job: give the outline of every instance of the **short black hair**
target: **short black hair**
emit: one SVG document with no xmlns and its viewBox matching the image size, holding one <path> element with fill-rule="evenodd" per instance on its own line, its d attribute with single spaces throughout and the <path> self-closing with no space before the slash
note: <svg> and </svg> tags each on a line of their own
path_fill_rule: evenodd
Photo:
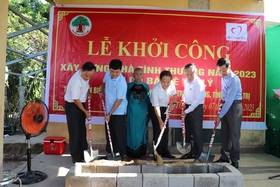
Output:
<svg viewBox="0 0 280 187">
<path fill-rule="evenodd" d="M 160 78 L 161 80 L 163 76 L 169 76 L 172 80 L 172 75 L 170 71 L 165 70 L 161 72 L 160 74 Z"/>
<path fill-rule="evenodd" d="M 110 61 L 109 65 L 109 69 L 117 70 L 120 69 L 121 71 L 122 67 L 122 61 L 118 59 L 114 59 Z"/>
<path fill-rule="evenodd" d="M 85 62 L 82 67 L 82 71 L 89 71 L 96 70 L 96 66 L 91 62 Z"/>
<path fill-rule="evenodd" d="M 186 65 L 185 64 L 184 70 L 190 69 L 194 72 L 198 71 L 197 70 L 196 66 L 194 65 L 196 64 L 190 63 Z"/>
<path fill-rule="evenodd" d="M 220 58 L 217 62 L 217 66 L 221 66 L 226 65 L 226 67 L 227 69 L 230 65 L 230 60 L 229 60 L 226 58 Z"/>
</svg>

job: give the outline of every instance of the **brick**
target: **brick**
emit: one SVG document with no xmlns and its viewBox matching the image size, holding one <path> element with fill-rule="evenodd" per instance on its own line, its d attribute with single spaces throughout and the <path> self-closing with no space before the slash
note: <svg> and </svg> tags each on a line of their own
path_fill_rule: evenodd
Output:
<svg viewBox="0 0 280 187">
<path fill-rule="evenodd" d="M 193 187 L 194 182 L 194 178 L 192 174 L 169 174 L 168 177 L 168 187 Z"/>
<path fill-rule="evenodd" d="M 118 172 L 121 173 L 141 173 L 141 165 L 125 165 L 123 166 L 119 166 L 119 168 Z"/>
<path fill-rule="evenodd" d="M 228 165 L 225 166 L 224 169 L 225 172 L 223 172 L 217 173 L 220 179 L 220 187 L 225 187 L 229 186 L 234 187 L 243 187 L 244 185 L 244 181 L 243 174 L 238 170 L 234 167 L 228 164 Z"/>
<path fill-rule="evenodd" d="M 165 165 L 163 169 L 163 173 L 172 174 L 185 174 L 187 171 L 187 167 L 185 166 L 171 166 Z"/>
<path fill-rule="evenodd" d="M 168 187 L 168 174 L 156 173 L 143 173 L 143 187 Z"/>
<path fill-rule="evenodd" d="M 112 166 L 100 165 L 96 165 L 96 173 L 116 173 L 117 175 L 118 171 L 118 166 Z"/>
<path fill-rule="evenodd" d="M 87 164 L 85 163 L 81 165 L 82 169 L 81 167 L 81 172 L 84 173 L 96 173 L 96 165 L 94 164 Z"/>
<path fill-rule="evenodd" d="M 92 175 L 91 173 L 90 183 L 89 187 L 116 187 L 116 184 L 117 174 L 109 173 L 93 173 Z M 82 185 L 78 186 L 80 187 L 84 186 Z"/>
<path fill-rule="evenodd" d="M 65 179 L 65 187 L 77 187 L 86 186 L 90 186 L 90 178 L 91 174 L 89 173 L 78 173 L 74 170 L 76 170 L 76 166 L 73 166 L 68 172 Z"/>
<path fill-rule="evenodd" d="M 156 164 L 143 164 L 142 167 L 142 173 L 163 173 L 163 168 L 165 167 L 161 166 L 157 166 Z"/>
<path fill-rule="evenodd" d="M 224 172 L 225 170 L 225 166 L 230 165 L 227 163 L 208 163 L 208 171 L 209 169 L 208 173 L 213 173 Z"/>
<path fill-rule="evenodd" d="M 196 173 L 208 173 L 208 165 L 204 163 L 198 163 L 194 164 L 191 164 L 187 166 L 187 173 L 193 173 L 191 174 Z"/>
<path fill-rule="evenodd" d="M 202 173 L 204 174 L 193 174 L 194 178 L 194 187 L 219 187 L 219 176 L 216 174 L 206 173 Z"/>
<path fill-rule="evenodd" d="M 142 174 L 138 173 L 119 173 L 117 176 L 117 187 L 132 187 L 130 186 L 137 187 L 142 187 Z"/>
</svg>

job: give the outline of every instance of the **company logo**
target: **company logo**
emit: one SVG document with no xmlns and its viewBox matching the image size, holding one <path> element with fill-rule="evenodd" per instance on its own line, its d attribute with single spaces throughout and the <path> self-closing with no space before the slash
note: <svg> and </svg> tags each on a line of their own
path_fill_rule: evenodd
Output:
<svg viewBox="0 0 280 187">
<path fill-rule="evenodd" d="M 70 29 L 73 34 L 77 36 L 81 36 L 80 37 L 87 35 L 90 31 L 92 26 L 92 24 L 90 20 L 87 16 L 81 15 L 79 15 L 75 17 L 71 20 L 70 25 Z"/>
<path fill-rule="evenodd" d="M 238 41 L 247 42 L 247 34 L 248 36 L 247 28 L 247 24 L 240 24 L 230 23 L 226 23 L 226 40 L 229 41 Z"/>
</svg>

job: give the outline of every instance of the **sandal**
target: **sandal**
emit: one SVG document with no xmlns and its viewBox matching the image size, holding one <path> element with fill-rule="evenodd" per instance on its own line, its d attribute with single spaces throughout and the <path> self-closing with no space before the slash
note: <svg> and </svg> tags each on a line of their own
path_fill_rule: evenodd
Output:
<svg viewBox="0 0 280 187">
<path fill-rule="evenodd" d="M 184 155 L 179 158 L 181 159 L 194 159 L 194 155 L 190 153 L 186 153 L 188 154 L 184 154 Z"/>
</svg>

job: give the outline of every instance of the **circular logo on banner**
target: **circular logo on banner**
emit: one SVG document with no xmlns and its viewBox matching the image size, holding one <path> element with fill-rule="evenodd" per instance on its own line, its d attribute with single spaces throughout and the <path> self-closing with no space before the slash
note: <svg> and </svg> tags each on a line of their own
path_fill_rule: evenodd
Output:
<svg viewBox="0 0 280 187">
<path fill-rule="evenodd" d="M 81 15 L 79 15 L 75 17 L 71 20 L 70 25 L 70 29 L 73 34 L 77 36 L 81 36 L 80 37 L 87 35 L 90 31 L 92 26 L 92 24 L 90 20 L 87 16 Z"/>
</svg>

